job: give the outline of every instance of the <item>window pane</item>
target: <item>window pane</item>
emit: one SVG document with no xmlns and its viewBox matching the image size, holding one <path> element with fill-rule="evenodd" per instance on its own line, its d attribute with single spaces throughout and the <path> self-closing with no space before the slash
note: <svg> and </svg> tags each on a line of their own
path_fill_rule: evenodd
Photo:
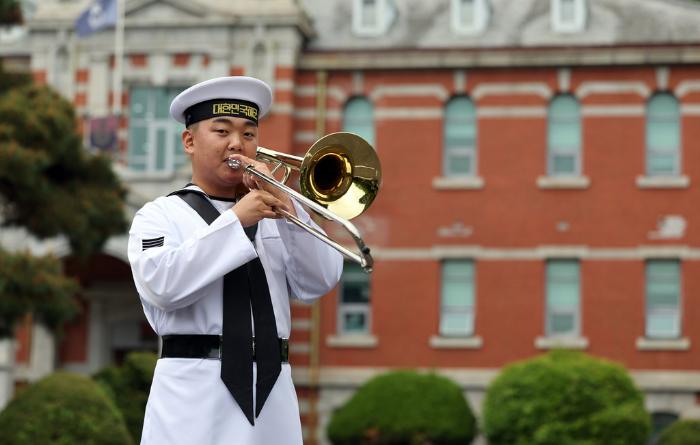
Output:
<svg viewBox="0 0 700 445">
<path fill-rule="evenodd" d="M 548 113 L 548 140 L 549 174 L 577 174 L 581 143 L 581 131 L 579 103 L 573 96 L 561 95 L 553 99 L 550 105 Z"/>
<path fill-rule="evenodd" d="M 466 176 L 475 174 L 476 132 L 476 117 L 473 103 L 466 97 L 456 97 L 448 102 L 445 109 L 444 128 L 444 149 L 443 168 L 445 176 Z"/>
<path fill-rule="evenodd" d="M 676 338 L 680 336 L 678 319 L 679 319 L 678 313 L 649 313 L 647 320 L 647 336 L 651 338 Z"/>
<path fill-rule="evenodd" d="M 473 289 L 470 283 L 447 282 L 443 284 L 442 305 L 452 307 L 471 307 L 473 304 Z"/>
<path fill-rule="evenodd" d="M 646 285 L 647 317 L 646 328 L 648 337 L 667 338 L 677 338 L 680 334 L 680 263 L 676 261 L 653 260 L 646 263 Z"/>
<path fill-rule="evenodd" d="M 343 332 L 348 333 L 355 333 L 366 332 L 367 328 L 366 314 L 361 312 L 349 312 L 344 314 L 343 321 Z"/>
<path fill-rule="evenodd" d="M 341 303 L 369 303 L 369 275 L 363 272 L 360 266 L 354 263 L 345 263 L 343 274 L 341 280 Z"/>
<path fill-rule="evenodd" d="M 473 334 L 473 317 L 471 313 L 446 313 L 441 317 L 440 326 L 440 335 L 468 336 Z"/>
<path fill-rule="evenodd" d="M 365 139 L 371 145 L 375 145 L 373 110 L 372 104 L 366 98 L 358 97 L 349 100 L 345 107 L 343 118 L 343 131 L 351 132 L 357 134 Z"/>
<path fill-rule="evenodd" d="M 655 260 L 647 262 L 647 274 L 650 279 L 655 280 L 659 280 L 678 281 L 680 274 L 680 265 L 678 261 L 674 260 L 667 261 Z"/>
<path fill-rule="evenodd" d="M 674 154 L 661 154 L 649 153 L 648 158 L 648 173 L 650 176 L 659 175 L 670 175 L 677 174 L 677 156 Z"/>
<path fill-rule="evenodd" d="M 575 329 L 575 318 L 574 314 L 553 314 L 549 316 L 550 324 L 550 329 L 548 333 L 550 335 L 576 334 Z"/>
<path fill-rule="evenodd" d="M 442 263 L 442 285 L 440 327 L 440 335 L 469 335 L 473 334 L 474 278 L 473 261 L 463 260 L 449 260 Z"/>
<path fill-rule="evenodd" d="M 466 26 L 473 26 L 475 19 L 475 0 L 460 0 L 460 23 Z"/>
<path fill-rule="evenodd" d="M 560 0 L 560 18 L 562 22 L 566 23 L 570 23 L 574 21 L 575 17 L 575 0 Z"/>
<path fill-rule="evenodd" d="M 678 174 L 678 163 L 680 147 L 680 108 L 678 102 L 674 96 L 669 94 L 658 94 L 649 99 L 647 110 L 646 134 L 647 142 L 647 171 L 648 175 L 661 174 Z"/>
<path fill-rule="evenodd" d="M 472 161 L 471 157 L 467 156 L 449 156 L 447 160 L 447 168 L 446 175 L 449 176 L 460 176 L 458 175 L 467 176 L 473 174 L 472 165 Z"/>
<path fill-rule="evenodd" d="M 578 305 L 578 283 L 550 283 L 548 286 L 548 303 L 551 308 L 576 308 Z"/>
<path fill-rule="evenodd" d="M 574 260 L 553 260 L 546 263 L 546 282 L 547 330 L 547 335 L 577 335 L 578 328 L 577 323 L 580 306 L 579 263 Z"/>
<path fill-rule="evenodd" d="M 362 25 L 368 27 L 372 27 L 376 25 L 377 21 L 377 0 L 362 0 Z"/>
<path fill-rule="evenodd" d="M 560 155 L 556 154 L 558 155 L 553 155 L 552 162 L 552 171 L 549 173 L 555 175 L 562 174 L 576 174 L 576 165 L 575 158 L 570 155 Z"/>
<path fill-rule="evenodd" d="M 668 122 L 670 121 L 656 121 L 650 120 L 648 123 L 647 143 L 649 148 L 660 149 L 675 150 L 679 146 L 680 128 L 678 121 Z"/>
<path fill-rule="evenodd" d="M 575 122 L 561 122 L 550 127 L 550 147 L 559 151 L 573 152 L 575 153 L 578 149 L 580 141 L 579 134 L 579 125 Z"/>
</svg>

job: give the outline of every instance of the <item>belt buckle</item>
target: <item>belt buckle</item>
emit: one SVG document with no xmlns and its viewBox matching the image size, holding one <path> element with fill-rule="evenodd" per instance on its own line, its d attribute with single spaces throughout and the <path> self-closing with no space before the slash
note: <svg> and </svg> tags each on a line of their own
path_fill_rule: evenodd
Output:
<svg viewBox="0 0 700 445">
<path fill-rule="evenodd" d="M 219 336 L 218 359 L 219 360 L 221 360 L 222 359 L 222 355 L 223 337 L 222 335 Z"/>
</svg>

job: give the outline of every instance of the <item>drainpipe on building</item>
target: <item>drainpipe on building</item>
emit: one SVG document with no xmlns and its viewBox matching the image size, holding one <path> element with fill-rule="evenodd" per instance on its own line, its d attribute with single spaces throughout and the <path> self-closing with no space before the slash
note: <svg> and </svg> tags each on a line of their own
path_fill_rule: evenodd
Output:
<svg viewBox="0 0 700 445">
<path fill-rule="evenodd" d="M 310 391 L 309 404 L 309 424 L 313 428 L 313 443 L 316 443 L 316 431 L 318 427 L 318 411 L 317 406 L 319 398 L 320 362 L 320 301 L 316 300 L 313 304 L 311 310 L 311 317 L 309 379 L 309 387 Z M 324 136 L 326 129 L 326 106 L 327 84 L 327 72 L 321 69 L 317 74 L 316 97 L 316 121 L 315 125 L 316 139 L 317 140 Z"/>
</svg>

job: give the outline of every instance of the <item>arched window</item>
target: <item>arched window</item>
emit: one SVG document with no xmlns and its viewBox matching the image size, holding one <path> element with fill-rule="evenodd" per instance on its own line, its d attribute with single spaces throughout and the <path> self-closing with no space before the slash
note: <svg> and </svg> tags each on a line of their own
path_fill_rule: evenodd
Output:
<svg viewBox="0 0 700 445">
<path fill-rule="evenodd" d="M 658 445 L 660 436 L 664 430 L 668 427 L 673 423 L 679 419 L 679 415 L 675 413 L 671 412 L 652 412 L 652 432 L 650 438 L 647 442 L 647 445 Z"/>
<path fill-rule="evenodd" d="M 548 149 L 547 170 L 549 176 L 581 176 L 581 135 L 580 106 L 576 98 L 570 95 L 559 95 L 551 101 L 548 112 Z"/>
<path fill-rule="evenodd" d="M 374 126 L 373 107 L 370 101 L 364 97 L 353 97 L 346 103 L 343 114 L 343 131 L 351 132 L 357 134 L 365 139 L 370 145 L 375 146 L 375 135 Z"/>
<path fill-rule="evenodd" d="M 649 100 L 647 108 L 646 137 L 646 175 L 651 176 L 676 176 L 681 173 L 680 160 L 680 114 L 679 103 L 673 95 L 666 93 L 660 93 L 655 95 Z"/>
<path fill-rule="evenodd" d="M 476 142 L 477 132 L 475 108 L 472 101 L 468 97 L 461 96 L 450 99 L 445 108 L 444 128 L 443 169 L 444 176 L 476 176 L 477 156 Z"/>
</svg>

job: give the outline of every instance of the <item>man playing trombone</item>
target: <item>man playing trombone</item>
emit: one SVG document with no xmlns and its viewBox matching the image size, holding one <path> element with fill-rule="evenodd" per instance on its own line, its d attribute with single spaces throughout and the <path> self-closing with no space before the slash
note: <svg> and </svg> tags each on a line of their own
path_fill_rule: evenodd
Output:
<svg viewBox="0 0 700 445">
<path fill-rule="evenodd" d="M 266 164 L 255 160 L 259 133 L 258 122 L 271 108 L 272 92 L 261 80 L 241 76 L 217 78 L 197 84 L 178 95 L 170 106 L 171 117 L 187 126 L 182 135 L 183 145 L 192 162 L 192 182 L 183 189 L 150 202 L 137 212 L 130 230 L 129 260 L 147 320 L 162 340 L 161 359 L 157 363 L 145 416 L 141 444 L 182 444 L 235 445 L 302 444 L 298 405 L 288 361 L 288 342 L 291 326 L 289 298 L 312 300 L 325 294 L 337 284 L 342 270 L 343 258 L 336 250 L 280 216 L 281 209 L 320 231 L 304 209 L 284 192 L 230 165 L 233 159 L 271 177 Z"/>
</svg>

